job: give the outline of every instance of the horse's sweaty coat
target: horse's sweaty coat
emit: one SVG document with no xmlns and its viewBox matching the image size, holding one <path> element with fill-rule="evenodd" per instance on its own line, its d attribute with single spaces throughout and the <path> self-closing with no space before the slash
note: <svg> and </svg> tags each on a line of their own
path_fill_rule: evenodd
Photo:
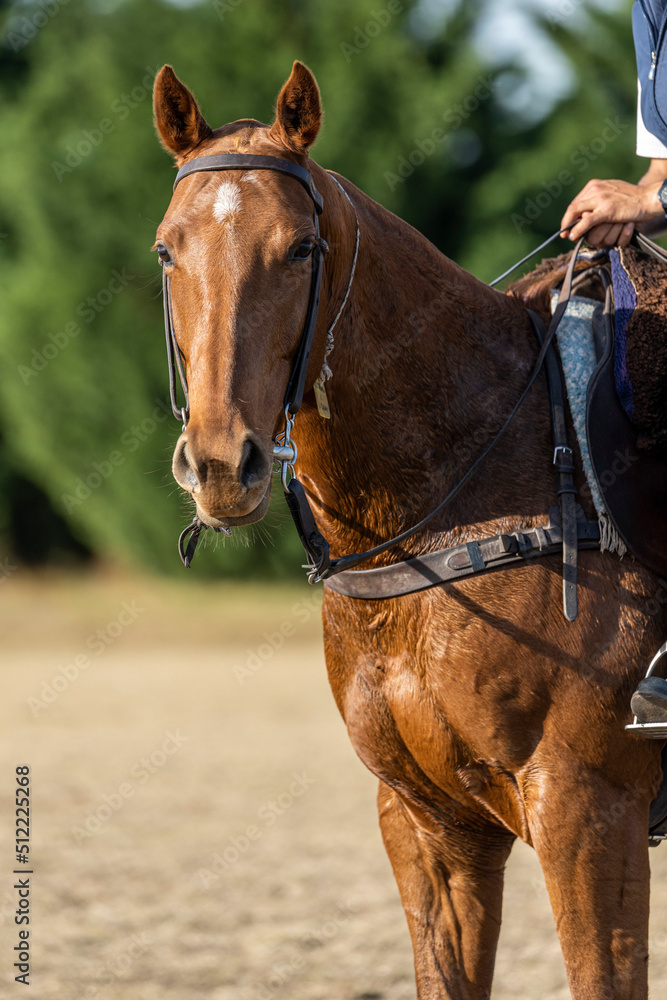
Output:
<svg viewBox="0 0 667 1000">
<path fill-rule="evenodd" d="M 636 562 L 597 552 L 579 554 L 579 616 L 566 623 L 560 609 L 561 569 L 558 555 L 387 601 L 353 600 L 326 590 L 323 607 L 325 653 L 332 690 L 359 758 L 379 777 L 379 819 L 412 934 L 419 1000 L 489 1000 L 501 916 L 504 865 L 516 836 L 534 846 L 544 871 L 574 1000 L 646 1000 L 649 881 L 647 834 L 649 805 L 661 778 L 660 747 L 624 733 L 630 696 L 666 628 L 664 609 L 652 610 L 659 580 Z M 525 387 L 538 349 L 523 302 L 489 289 L 442 256 L 426 239 L 342 178 L 343 189 L 307 156 L 321 123 L 318 87 L 308 69 L 297 62 L 279 97 L 272 126 L 246 119 L 212 131 L 189 91 L 166 66 L 155 80 L 155 117 L 160 139 L 181 166 L 200 156 L 241 153 L 282 158 L 308 168 L 324 201 L 320 233 L 331 249 L 323 271 L 321 304 L 303 401 L 294 429 L 300 476 L 333 556 L 366 549 L 422 519 L 483 451 Z M 209 524 L 230 527 L 262 518 L 268 502 L 273 440 L 283 423 L 283 401 L 308 307 L 314 240 L 312 199 L 292 177 L 260 175 L 248 197 L 240 173 L 228 172 L 244 198 L 232 224 L 239 240 L 232 274 L 221 258 L 212 200 L 199 215 L 187 206 L 210 179 L 195 173 L 179 183 L 157 235 L 157 248 L 170 276 L 175 324 L 187 370 L 190 420 L 174 451 L 174 474 Z M 551 429 L 545 382 L 540 378 L 479 477 L 400 552 L 381 555 L 376 564 L 503 532 L 524 531 L 544 523 L 553 500 Z M 327 390 L 332 419 L 321 419 L 310 391 L 322 368 L 329 325 L 344 300 L 355 253 L 355 212 L 360 230 L 356 276 L 337 329 Z M 213 306 L 201 316 L 202 282 Z"/>
</svg>

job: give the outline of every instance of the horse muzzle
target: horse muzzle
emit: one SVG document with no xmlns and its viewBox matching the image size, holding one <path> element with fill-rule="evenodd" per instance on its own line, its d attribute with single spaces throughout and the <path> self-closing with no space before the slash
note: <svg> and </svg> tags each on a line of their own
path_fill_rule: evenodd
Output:
<svg viewBox="0 0 667 1000">
<path fill-rule="evenodd" d="M 251 432 L 245 434 L 234 443 L 227 438 L 209 442 L 188 426 L 178 440 L 173 457 L 172 470 L 176 482 L 194 498 L 201 521 L 211 527 L 229 527 L 255 522 L 265 515 L 270 492 L 272 460 L 259 437 Z"/>
</svg>

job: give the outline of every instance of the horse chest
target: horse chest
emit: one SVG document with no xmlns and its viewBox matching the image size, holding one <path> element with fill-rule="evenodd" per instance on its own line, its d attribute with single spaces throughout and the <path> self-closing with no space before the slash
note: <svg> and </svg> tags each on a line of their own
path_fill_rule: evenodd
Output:
<svg viewBox="0 0 667 1000">
<path fill-rule="evenodd" d="M 333 692 L 355 750 L 368 768 L 389 784 L 411 787 L 416 793 L 423 785 L 424 794 L 431 794 L 429 775 L 437 775 L 438 786 L 459 786 L 455 777 L 457 758 L 454 734 L 442 709 L 429 690 L 424 668 L 429 659 L 429 643 L 411 634 L 385 610 L 366 616 L 362 628 L 349 629 L 350 621 L 325 617 L 325 645 L 328 673 Z"/>
<path fill-rule="evenodd" d="M 325 607 L 324 618 L 327 667 L 332 690 L 357 754 L 374 774 L 418 803 L 431 803 L 443 794 L 462 801 L 488 805 L 500 795 L 503 800 L 501 812 L 512 814 L 512 827 L 522 829 L 523 822 L 513 818 L 523 810 L 518 806 L 515 773 L 523 766 L 535 746 L 526 719 L 535 706 L 526 704 L 527 688 L 491 663 L 481 662 L 463 651 L 468 643 L 461 638 L 460 623 L 450 632 L 435 615 L 400 615 L 359 604 L 354 610 Z"/>
</svg>

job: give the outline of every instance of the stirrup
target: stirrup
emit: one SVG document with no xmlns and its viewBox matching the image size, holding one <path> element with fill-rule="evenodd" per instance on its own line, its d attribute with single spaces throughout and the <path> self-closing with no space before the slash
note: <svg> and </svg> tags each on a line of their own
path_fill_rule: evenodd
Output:
<svg viewBox="0 0 667 1000">
<path fill-rule="evenodd" d="M 667 739 L 667 722 L 638 723 L 637 715 L 633 717 L 633 723 L 625 726 L 626 731 L 634 732 L 647 739 Z M 645 675 L 645 679 L 651 676 L 659 663 L 667 652 L 667 640 L 660 648 L 653 658 Z"/>
</svg>

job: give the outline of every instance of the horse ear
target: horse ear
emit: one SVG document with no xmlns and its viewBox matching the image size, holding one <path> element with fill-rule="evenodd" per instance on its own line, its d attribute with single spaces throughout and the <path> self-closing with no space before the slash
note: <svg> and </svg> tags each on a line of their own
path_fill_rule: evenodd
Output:
<svg viewBox="0 0 667 1000">
<path fill-rule="evenodd" d="M 311 71 L 301 62 L 295 61 L 289 78 L 282 88 L 277 100 L 275 120 L 270 131 L 271 135 L 296 153 L 303 153 L 313 144 L 318 134 L 322 120 L 322 112 L 319 88 Z"/>
<path fill-rule="evenodd" d="M 178 78 L 170 65 L 164 65 L 155 78 L 153 97 L 154 117 L 156 129 L 163 147 L 169 152 L 173 154 L 178 162 L 201 142 L 212 134 L 212 130 L 204 118 L 192 93 Z"/>
</svg>

